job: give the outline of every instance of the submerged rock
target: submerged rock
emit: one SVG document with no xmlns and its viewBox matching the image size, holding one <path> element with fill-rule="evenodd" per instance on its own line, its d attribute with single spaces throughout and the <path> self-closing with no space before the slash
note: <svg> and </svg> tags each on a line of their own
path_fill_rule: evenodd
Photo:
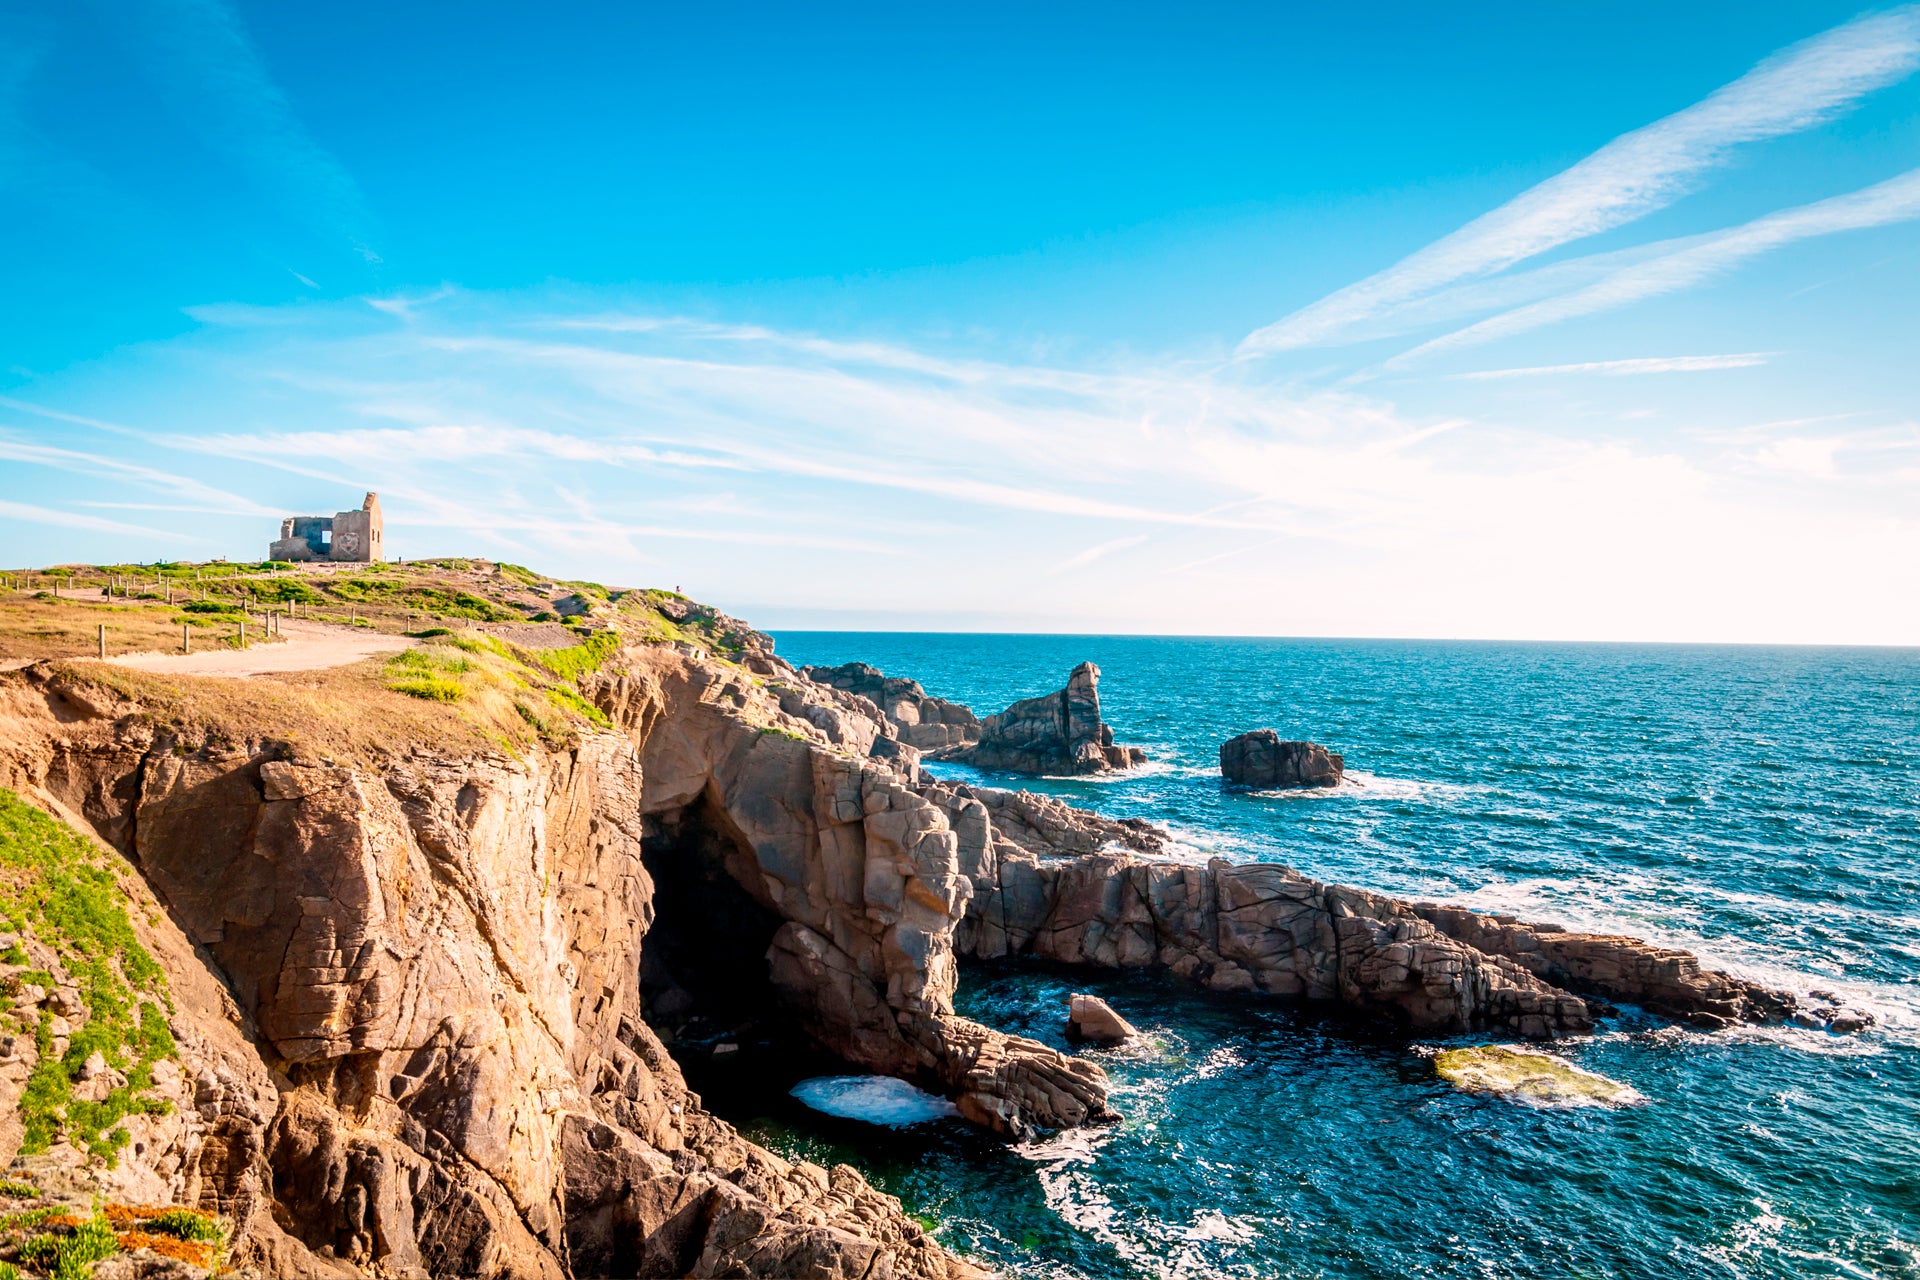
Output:
<svg viewBox="0 0 1920 1280">
<path fill-rule="evenodd" d="M 1435 1057 L 1436 1070 L 1442 1079 L 1466 1091 L 1494 1094 L 1529 1106 L 1550 1109 L 1637 1105 L 1647 1100 L 1630 1086 L 1582 1069 L 1554 1055 L 1515 1046 L 1486 1045 L 1446 1050 Z"/>
<path fill-rule="evenodd" d="M 1092 1042 L 1098 1044 L 1119 1044 L 1138 1035 L 1137 1029 L 1102 1000 L 1095 996 L 1076 993 L 1070 997 L 1068 1033 L 1069 1040 Z"/>
<path fill-rule="evenodd" d="M 1342 780 L 1344 765 L 1342 756 L 1312 742 L 1282 740 L 1273 729 L 1260 729 L 1239 735 L 1221 746 L 1220 765 L 1223 778 L 1232 785 L 1262 789 L 1338 786 Z"/>
<path fill-rule="evenodd" d="M 983 722 L 976 745 L 953 756 L 982 769 L 1041 775 L 1088 775 L 1126 769 L 1145 762 L 1146 756 L 1140 748 L 1115 744 L 1111 728 L 1101 721 L 1098 692 L 1099 668 L 1085 661 L 1071 671 L 1066 687 L 1060 692 L 1017 702 Z"/>
</svg>

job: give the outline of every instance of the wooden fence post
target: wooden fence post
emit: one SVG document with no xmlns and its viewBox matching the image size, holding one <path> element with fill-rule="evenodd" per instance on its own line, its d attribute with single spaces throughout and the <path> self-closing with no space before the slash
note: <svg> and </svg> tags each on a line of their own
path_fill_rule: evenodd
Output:
<svg viewBox="0 0 1920 1280">
<path fill-rule="evenodd" d="M 107 656 L 106 633 L 106 626 L 102 623 L 98 629 L 98 648 L 99 658 L 104 661 Z"/>
</svg>

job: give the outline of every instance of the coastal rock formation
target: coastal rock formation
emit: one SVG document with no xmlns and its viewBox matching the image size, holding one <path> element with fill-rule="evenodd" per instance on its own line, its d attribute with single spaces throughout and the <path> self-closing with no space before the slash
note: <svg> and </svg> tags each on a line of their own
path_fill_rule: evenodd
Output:
<svg viewBox="0 0 1920 1280">
<path fill-rule="evenodd" d="M 1650 1011 L 1698 1026 L 1720 1028 L 1749 1023 L 1774 1024 L 1789 1019 L 1799 1002 L 1789 994 L 1717 971 L 1705 970 L 1692 952 L 1656 946 L 1632 937 L 1574 933 L 1553 924 L 1524 923 L 1509 915 L 1481 913 L 1455 907 L 1415 904 L 1410 909 L 1452 937 L 1486 954 L 1507 957 L 1549 983 L 1644 1007 Z M 1836 1007 L 1829 1021 L 1847 1016 Z"/>
<path fill-rule="evenodd" d="M 977 743 L 954 756 L 981 769 L 1039 775 L 1087 775 L 1128 768 L 1145 762 L 1145 753 L 1139 748 L 1114 744 L 1112 729 L 1101 721 L 1098 691 L 1099 668 L 1086 661 L 1072 670 L 1065 688 L 1057 693 L 1017 702 L 983 722 Z"/>
<path fill-rule="evenodd" d="M 185 739 L 142 718 L 139 707 L 44 667 L 0 678 L 0 781 L 124 854 L 152 946 L 182 997 L 174 1031 L 194 1073 L 181 1128 L 124 1157 L 125 1176 L 234 1218 L 234 1261 L 280 1275 L 387 1274 L 556 1277 L 568 1275 L 974 1276 L 853 1171 L 779 1160 L 706 1113 L 642 1017 L 639 960 L 658 911 L 650 857 L 712 854 L 734 888 L 821 926 L 792 925 L 785 936 L 846 973 L 792 994 L 824 1044 L 844 1043 L 850 1060 L 933 1079 L 979 1121 L 1016 1134 L 1103 1114 L 1105 1082 L 1096 1068 L 952 1016 L 950 935 L 966 891 L 940 817 L 883 765 L 845 755 L 738 668 L 699 662 L 654 645 L 631 675 L 600 688 L 621 727 L 517 759 L 410 748 L 379 765 L 331 763 L 283 740 Z M 779 998 L 778 963 L 761 980 Z"/>
<path fill-rule="evenodd" d="M 1223 779 L 1231 785 L 1262 789 L 1339 786 L 1343 773 L 1343 757 L 1311 742 L 1282 740 L 1273 729 L 1260 729 L 1239 735 L 1220 747 L 1220 766 Z"/>
<path fill-rule="evenodd" d="M 1137 1030 L 1104 1001 L 1092 995 L 1076 993 L 1070 997 L 1067 1035 L 1070 1040 L 1109 1045 L 1122 1043 L 1138 1034 Z"/>
<path fill-rule="evenodd" d="M 956 945 L 961 954 L 988 960 L 1019 956 L 1107 968 L 1161 968 L 1217 991 L 1263 993 L 1392 1014 L 1416 1028 L 1442 1033 L 1497 1029 L 1530 1040 L 1590 1031 L 1596 1011 L 1581 994 L 1642 1004 L 1654 1011 L 1702 1026 L 1779 1022 L 1796 1012 L 1794 996 L 1700 967 L 1697 957 L 1630 938 L 1579 934 L 1460 909 L 1417 904 L 1310 879 L 1284 866 L 1210 861 L 1204 866 L 1142 858 L 1172 851 L 1171 838 L 1150 827 L 1142 831 L 1036 796 L 927 780 L 920 793 L 945 810 L 960 843 L 958 861 L 975 886 Z"/>
<path fill-rule="evenodd" d="M 928 695 L 917 681 L 888 676 L 864 662 L 852 662 L 836 667 L 806 667 L 800 672 L 810 680 L 867 699 L 895 729 L 900 740 L 923 752 L 937 752 L 970 745 L 980 737 L 981 723 L 970 707 Z"/>
<path fill-rule="evenodd" d="M 140 1117 L 112 1180 L 73 1192 L 195 1204 L 233 1220 L 233 1261 L 273 1276 L 809 1276 L 948 1280 L 976 1275 L 852 1169 L 777 1158 L 705 1111 L 657 1030 L 653 993 L 801 1035 L 854 1068 L 904 1078 L 950 1099 L 969 1121 L 1013 1138 L 1106 1117 L 1107 1080 L 1095 1064 L 956 1016 L 957 958 L 1029 957 L 1104 968 L 1160 968 L 1220 992 L 1287 996 L 1396 1015 L 1436 1033 L 1485 1029 L 1538 1039 L 1591 1026 L 1587 992 L 1710 1025 L 1808 1015 L 1790 996 L 1703 969 L 1690 954 L 1322 884 L 1281 866 L 1182 863 L 1179 844 L 1147 822 L 1109 820 L 1039 795 L 930 780 L 895 722 L 866 695 L 803 677 L 752 630 L 706 611 L 700 644 L 679 633 L 625 644 L 572 686 L 597 714 L 569 737 L 515 750 L 393 737 L 350 750 L 308 725 L 277 727 L 303 691 L 289 684 L 249 701 L 224 681 L 130 684 L 47 663 L 0 675 L 0 784 L 100 842 L 130 900 L 133 924 L 171 982 L 180 1074 L 161 1083 L 174 1115 Z M 1053 742 L 1104 743 L 1091 666 L 1058 699 Z M 71 978 L 26 940 L 25 960 L 56 978 L 15 996 L 51 1032 L 70 1026 Z M 63 1143 L 36 1159 L 45 1182 L 88 1166 L 85 1152 Z M 15 1035 L 0 1087 L 18 1085 L 34 1048 Z M 106 1089 L 113 1073 L 88 1067 L 75 1089 Z"/>
</svg>

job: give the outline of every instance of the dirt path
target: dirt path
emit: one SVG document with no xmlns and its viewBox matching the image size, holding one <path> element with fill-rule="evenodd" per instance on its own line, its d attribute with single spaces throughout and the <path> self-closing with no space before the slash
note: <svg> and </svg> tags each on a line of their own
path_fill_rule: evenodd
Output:
<svg viewBox="0 0 1920 1280">
<path fill-rule="evenodd" d="M 383 634 L 359 628 L 294 620 L 282 620 L 282 641 L 256 644 L 245 650 L 209 648 L 205 651 L 186 654 L 147 653 L 120 655 L 106 660 L 112 664 L 151 672 L 236 677 L 331 668 L 410 648 L 415 642 L 407 637 Z"/>
</svg>

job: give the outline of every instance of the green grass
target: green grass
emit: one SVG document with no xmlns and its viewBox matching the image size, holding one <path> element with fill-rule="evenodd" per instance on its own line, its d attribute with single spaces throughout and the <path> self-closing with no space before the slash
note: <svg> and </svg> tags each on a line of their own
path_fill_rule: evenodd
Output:
<svg viewBox="0 0 1920 1280">
<path fill-rule="evenodd" d="M 104 1215 L 96 1215 L 64 1235 L 40 1235 L 26 1242 L 20 1249 L 21 1259 L 44 1270 L 52 1280 L 85 1280 L 93 1264 L 120 1251 L 117 1234 Z"/>
<path fill-rule="evenodd" d="M 169 1235 L 182 1240 L 215 1244 L 224 1243 L 226 1232 L 221 1223 L 210 1215 L 186 1208 L 175 1208 L 143 1221 L 143 1228 L 152 1233 Z"/>
<path fill-rule="evenodd" d="M 189 600 L 178 606 L 183 612 L 194 614 L 230 614 L 242 612 L 244 607 L 238 602 L 222 599 Z"/>
<path fill-rule="evenodd" d="M 29 1155 L 45 1151 L 61 1136 L 112 1165 L 129 1136 L 119 1122 L 132 1113 L 166 1113 L 171 1104 L 151 1096 L 153 1063 L 177 1055 L 165 1014 L 169 1001 L 163 972 L 135 936 L 120 883 L 93 845 L 8 791 L 0 789 L 0 918 L 15 932 L 29 932 L 57 954 L 78 988 L 89 1015 L 83 1025 L 72 1031 L 65 1053 L 56 1057 L 51 1013 L 44 1011 L 34 1031 L 40 1060 L 26 1082 L 18 1108 L 25 1132 L 20 1151 Z M 96 1051 L 128 1080 L 97 1103 L 74 1098 L 72 1086 L 84 1062 Z"/>
<path fill-rule="evenodd" d="M 465 688 L 457 681 L 438 675 L 422 674 L 389 681 L 387 687 L 393 691 L 426 700 L 450 703 L 460 701 L 465 695 Z"/>
<path fill-rule="evenodd" d="M 39 1190 L 31 1184 L 21 1181 L 9 1180 L 0 1182 L 0 1196 L 11 1198 L 30 1198 L 40 1195 Z"/>
<path fill-rule="evenodd" d="M 572 682 L 599 669 L 620 648 L 621 638 L 618 632 L 608 629 L 588 634 L 580 644 L 560 649 L 531 651 L 531 656 L 549 671 L 562 679 Z"/>
</svg>

